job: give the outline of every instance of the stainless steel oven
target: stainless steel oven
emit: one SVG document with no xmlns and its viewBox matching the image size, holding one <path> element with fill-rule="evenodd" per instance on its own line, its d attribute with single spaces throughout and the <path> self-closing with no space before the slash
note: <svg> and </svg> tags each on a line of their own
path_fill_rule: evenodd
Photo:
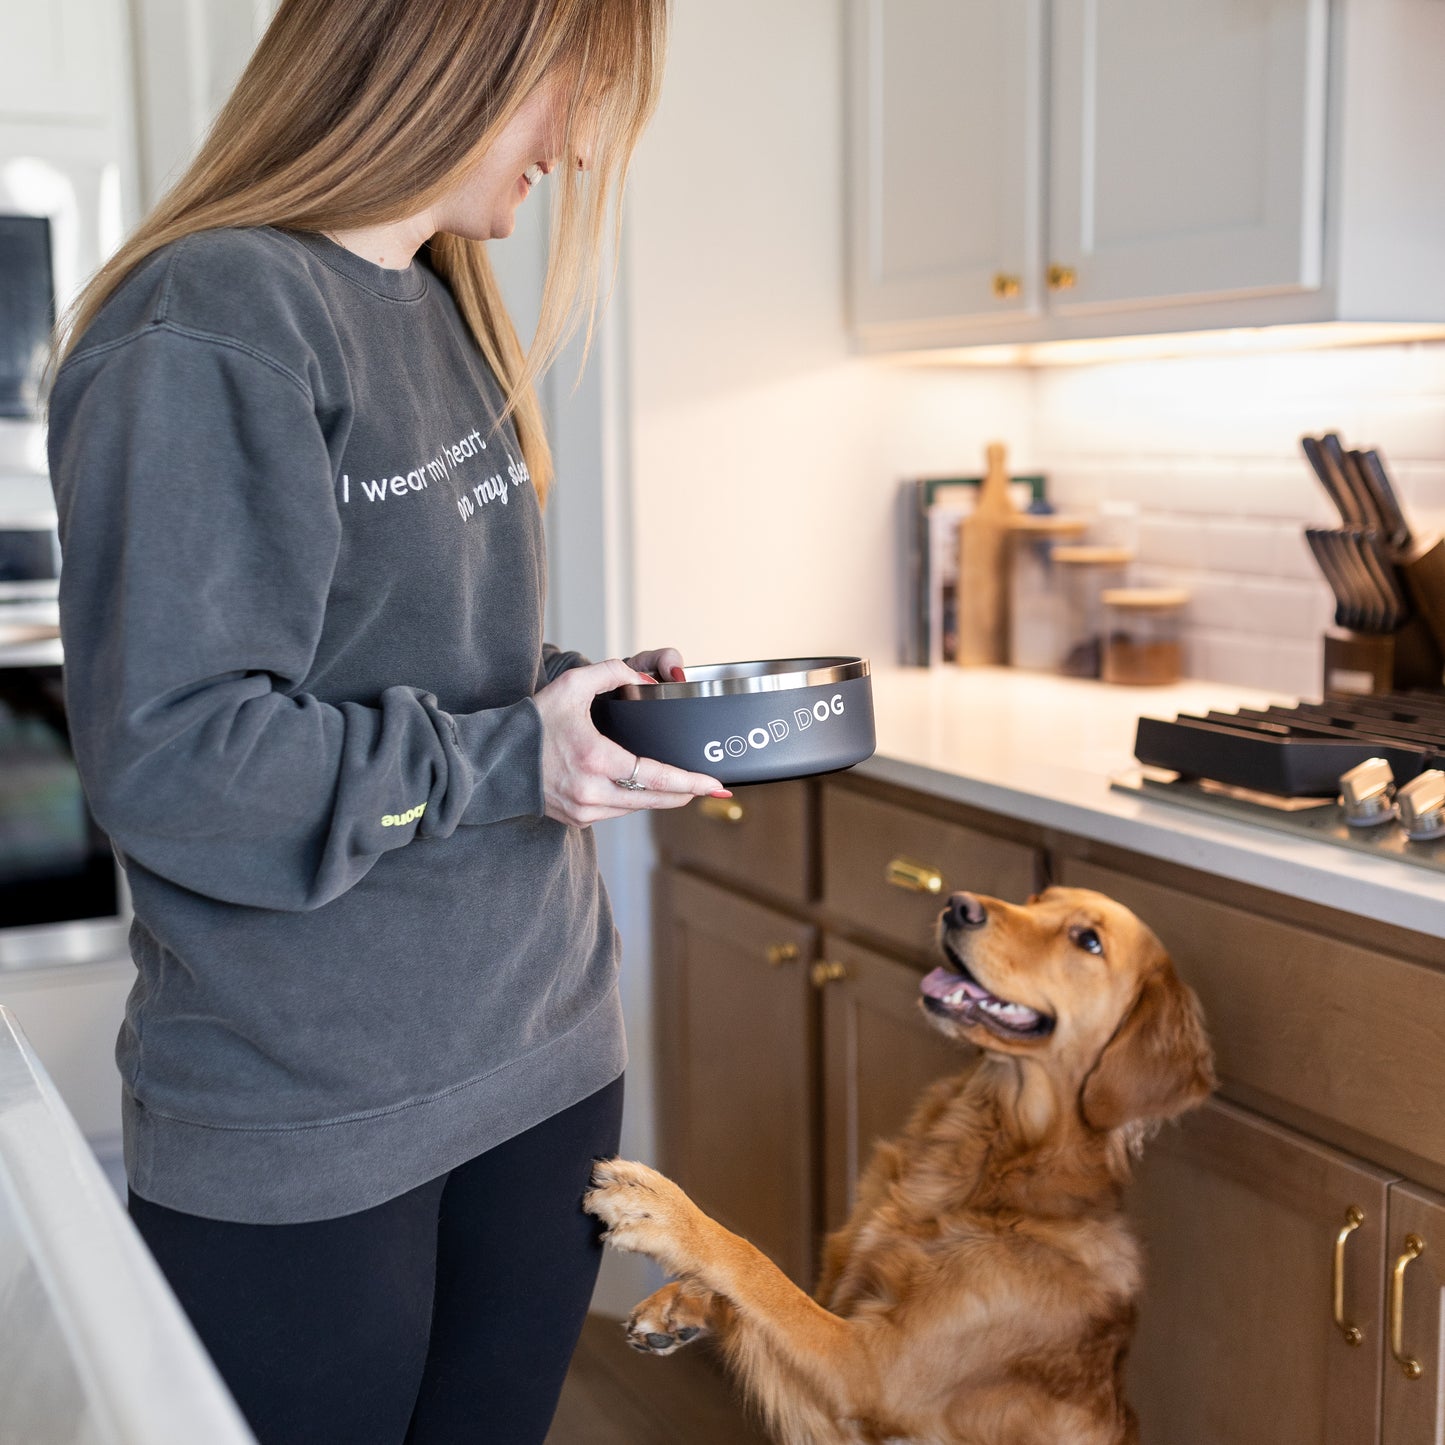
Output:
<svg viewBox="0 0 1445 1445">
<path fill-rule="evenodd" d="M 65 708 L 57 594 L 58 559 L 53 514 L 33 513 L 0 515 L 0 970 L 124 958 L 129 907 L 123 877 L 110 844 L 89 814 L 70 747 Z"/>
</svg>

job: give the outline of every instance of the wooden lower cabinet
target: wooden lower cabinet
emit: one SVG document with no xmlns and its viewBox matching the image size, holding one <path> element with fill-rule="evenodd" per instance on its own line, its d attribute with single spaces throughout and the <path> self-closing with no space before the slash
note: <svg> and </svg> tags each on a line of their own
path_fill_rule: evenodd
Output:
<svg viewBox="0 0 1445 1445">
<path fill-rule="evenodd" d="M 1323 910 L 1065 836 L 1034 834 L 971 810 L 955 819 L 938 803 L 844 779 L 744 810 L 744 821 L 658 825 L 665 866 L 657 872 L 656 977 L 663 1164 L 709 1212 L 765 1250 L 804 1287 L 813 1282 L 821 1233 L 844 1221 L 875 1141 L 897 1133 L 928 1083 L 966 1067 L 969 1059 L 929 1028 L 917 1004 L 934 919 L 949 888 L 1002 871 L 995 891 L 1021 900 L 1041 875 L 1111 894 L 1153 925 L 1202 999 L 1215 1043 L 1222 1094 L 1148 1141 L 1129 1199 L 1145 1248 L 1145 1287 L 1127 1375 L 1144 1445 L 1445 1445 L 1445 1192 L 1445 1133 L 1445 956 L 1438 941 L 1382 925 L 1379 934 Z M 789 854 L 802 830 L 805 867 L 786 867 Z"/>
<path fill-rule="evenodd" d="M 1381 1364 L 1388 1175 L 1228 1104 L 1214 1100 L 1148 1142 L 1131 1193 L 1131 1208 L 1145 1248 L 1145 1290 L 1128 1372 L 1130 1397 L 1140 1417 L 1142 1445 L 1369 1445 L 1380 1440 Z M 1333 1286 L 1337 1240 L 1353 1207 L 1364 1219 L 1348 1236 L 1341 1254 L 1344 1324 L 1361 1331 L 1361 1344 L 1351 1345 L 1334 1319 Z"/>
<path fill-rule="evenodd" d="M 673 869 L 657 875 L 659 1077 L 664 1167 L 710 1215 L 755 1243 L 800 1284 L 809 1285 L 814 1275 L 815 1192 L 813 1154 L 816 1060 L 814 991 L 808 972 L 816 954 L 816 929 L 785 914 Z"/>
<path fill-rule="evenodd" d="M 1387 1301 L 1387 1331 L 1391 1326 L 1398 1296 L 1399 1339 L 1386 1338 L 1384 1354 L 1385 1399 L 1383 1445 L 1438 1445 L 1445 1437 L 1445 1381 L 1441 1358 L 1445 1358 L 1445 1214 L 1445 1197 L 1403 1182 L 1392 1187 L 1389 1219 L 1387 1264 L 1390 1292 Z"/>
<path fill-rule="evenodd" d="M 972 1055 L 930 1029 L 919 1009 L 920 968 L 831 936 L 824 942 L 824 960 L 832 966 L 822 986 L 824 1229 L 837 1229 L 851 1213 L 858 1177 L 869 1161 L 874 1144 L 901 1131 L 922 1091 L 934 1080 L 964 1068 Z"/>
</svg>

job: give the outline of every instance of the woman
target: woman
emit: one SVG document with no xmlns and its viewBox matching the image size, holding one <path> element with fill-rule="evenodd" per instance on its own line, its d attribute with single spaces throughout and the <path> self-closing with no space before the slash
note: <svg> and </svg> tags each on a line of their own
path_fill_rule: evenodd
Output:
<svg viewBox="0 0 1445 1445">
<path fill-rule="evenodd" d="M 75 749 L 95 816 L 123 856 L 134 900 L 137 977 L 119 1042 L 131 1211 L 263 1445 L 543 1440 L 595 1275 L 598 1254 L 579 1204 L 592 1158 L 617 1146 L 624 1049 L 616 989 L 617 943 L 587 824 L 719 790 L 716 780 L 629 755 L 590 726 L 593 695 L 682 661 L 672 648 L 592 666 L 541 641 L 544 570 L 539 500 L 551 475 L 532 379 L 596 299 L 598 241 L 656 90 L 666 0 L 285 0 L 196 163 L 79 300 L 51 400 L 50 451 L 65 553 L 61 606 Z M 510 234 L 518 204 L 547 172 L 560 186 L 539 339 L 524 358 L 489 271 L 484 242 Z"/>
</svg>

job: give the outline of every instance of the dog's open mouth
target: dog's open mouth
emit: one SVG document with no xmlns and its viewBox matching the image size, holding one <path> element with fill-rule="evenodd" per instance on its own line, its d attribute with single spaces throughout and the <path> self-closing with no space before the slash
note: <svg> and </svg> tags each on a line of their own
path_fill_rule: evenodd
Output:
<svg viewBox="0 0 1445 1445">
<path fill-rule="evenodd" d="M 1052 1031 L 1055 1020 L 1048 1015 L 1023 1005 L 999 998 L 984 987 L 945 941 L 944 948 L 951 965 L 936 969 L 923 979 L 920 986 L 925 1007 L 934 1013 L 965 1023 L 979 1023 L 1004 1038 L 1041 1038 Z"/>
</svg>

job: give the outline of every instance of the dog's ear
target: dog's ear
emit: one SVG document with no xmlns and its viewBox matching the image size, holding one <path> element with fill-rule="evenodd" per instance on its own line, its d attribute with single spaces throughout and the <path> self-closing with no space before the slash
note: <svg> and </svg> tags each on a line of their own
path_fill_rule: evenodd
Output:
<svg viewBox="0 0 1445 1445">
<path fill-rule="evenodd" d="M 1212 1053 L 1197 998 L 1167 962 L 1147 976 L 1134 1002 L 1083 1084 L 1079 1104 L 1086 1124 L 1104 1132 L 1137 1121 L 1170 1119 L 1203 1100 L 1216 1085 Z"/>
</svg>

